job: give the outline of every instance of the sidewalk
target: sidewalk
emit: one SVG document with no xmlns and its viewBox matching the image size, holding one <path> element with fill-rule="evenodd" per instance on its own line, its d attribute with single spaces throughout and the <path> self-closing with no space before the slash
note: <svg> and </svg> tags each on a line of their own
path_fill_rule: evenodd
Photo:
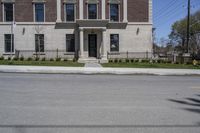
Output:
<svg viewBox="0 0 200 133">
<path fill-rule="evenodd" d="M 37 66 L 14 66 L 0 65 L 0 72 L 5 73 L 33 73 L 52 74 L 108 74 L 127 75 L 169 75 L 179 76 L 188 75 L 199 75 L 200 77 L 200 70 L 184 69 L 163 69 L 137 68 L 110 68 L 92 67 L 55 67 Z"/>
</svg>

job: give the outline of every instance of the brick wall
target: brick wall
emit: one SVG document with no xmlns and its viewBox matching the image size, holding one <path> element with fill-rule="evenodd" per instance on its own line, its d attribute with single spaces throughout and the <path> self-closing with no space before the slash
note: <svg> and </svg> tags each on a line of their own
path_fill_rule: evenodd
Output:
<svg viewBox="0 0 200 133">
<path fill-rule="evenodd" d="M 47 0 L 45 3 L 45 10 L 46 14 L 45 12 L 46 18 L 46 22 L 55 22 L 57 18 L 56 19 L 57 11 L 57 7 L 56 9 L 57 5 L 56 0 Z"/>
<path fill-rule="evenodd" d="M 148 22 L 149 10 L 148 12 L 149 6 L 149 0 L 128 0 L 128 21 L 131 22 Z"/>
<path fill-rule="evenodd" d="M 149 0 L 128 0 L 128 21 L 131 22 L 148 22 L 149 13 L 148 8 L 149 10 L 149 3 L 148 5 Z M 32 0 L 16 0 L 15 3 L 15 15 L 16 21 L 21 22 L 33 22 L 33 17 L 34 19 L 33 12 L 33 7 Z M 56 20 L 56 0 L 48 0 L 45 2 L 46 6 L 46 21 L 49 22 L 55 22 Z M 121 1 L 120 6 L 120 19 L 122 22 L 123 18 L 123 0 L 119 0 Z M 84 0 L 84 6 L 83 4 L 84 10 L 84 17 L 86 20 L 87 16 L 87 6 L 86 1 L 88 0 Z M 106 0 L 106 18 L 109 19 L 109 6 L 108 1 L 110 0 Z M 62 0 L 61 5 L 61 17 L 64 22 L 64 9 L 63 0 Z M 79 0 L 77 0 L 76 9 L 76 18 L 79 18 Z M 101 19 L 101 2 L 99 2 L 98 11 L 98 18 Z M 2 5 L 1 3 L 0 10 L 0 21 L 2 21 Z"/>
<path fill-rule="evenodd" d="M 15 20 L 18 22 L 32 22 L 33 20 L 33 7 L 32 0 L 16 0 L 15 3 Z"/>
</svg>

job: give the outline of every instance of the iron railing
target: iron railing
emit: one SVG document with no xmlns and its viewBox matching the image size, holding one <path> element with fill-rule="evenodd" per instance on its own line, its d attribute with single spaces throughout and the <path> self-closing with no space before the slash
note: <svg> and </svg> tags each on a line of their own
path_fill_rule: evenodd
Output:
<svg viewBox="0 0 200 133">
<path fill-rule="evenodd" d="M 108 57 L 108 59 L 126 59 L 141 58 L 139 59 L 143 58 L 142 59 L 146 58 L 147 59 L 152 58 L 152 55 L 154 55 L 150 52 L 130 52 L 126 51 L 128 52 L 109 52 L 107 53 Z"/>
<path fill-rule="evenodd" d="M 56 50 L 45 50 L 44 52 L 40 52 L 33 50 L 15 50 L 15 56 L 19 58 L 22 57 L 27 58 L 31 57 L 34 58 L 38 57 L 36 58 L 48 58 L 46 59 L 55 58 L 65 58 L 70 59 L 79 58 L 76 56 L 78 56 L 77 52 L 67 52 L 64 50 L 54 49 Z"/>
</svg>

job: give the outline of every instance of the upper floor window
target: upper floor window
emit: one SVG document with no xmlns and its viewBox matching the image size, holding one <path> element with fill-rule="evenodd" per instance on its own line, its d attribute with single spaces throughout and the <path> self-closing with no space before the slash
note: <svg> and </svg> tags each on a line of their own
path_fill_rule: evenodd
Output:
<svg viewBox="0 0 200 133">
<path fill-rule="evenodd" d="M 44 22 L 45 18 L 44 20 L 45 13 L 44 15 L 44 4 L 42 3 L 35 3 L 35 22 Z"/>
<path fill-rule="evenodd" d="M 73 4 L 66 4 L 65 6 L 66 10 L 65 14 L 66 12 L 66 21 L 75 21 L 75 5 Z"/>
<path fill-rule="evenodd" d="M 4 3 L 4 20 L 5 22 L 9 22 L 13 21 L 14 15 L 14 9 L 13 11 L 14 7 L 14 4 L 12 3 Z"/>
<path fill-rule="evenodd" d="M 97 4 L 88 4 L 88 19 L 97 19 Z"/>
<path fill-rule="evenodd" d="M 110 4 L 110 21 L 119 21 L 119 4 Z"/>
</svg>

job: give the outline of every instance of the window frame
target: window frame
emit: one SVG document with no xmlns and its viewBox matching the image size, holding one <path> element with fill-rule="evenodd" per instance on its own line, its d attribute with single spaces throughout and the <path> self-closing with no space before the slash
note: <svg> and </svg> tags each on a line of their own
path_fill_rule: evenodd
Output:
<svg viewBox="0 0 200 133">
<path fill-rule="evenodd" d="M 2 12 L 3 22 L 11 22 L 15 21 L 15 3 L 11 2 L 4 2 L 2 5 L 2 9 L 3 11 Z M 13 20 L 11 21 L 6 21 L 5 8 L 5 4 L 12 4 L 13 6 Z"/>
<path fill-rule="evenodd" d="M 42 23 L 46 21 L 46 12 L 45 14 L 46 10 L 46 6 L 44 2 L 35 2 L 33 5 L 33 11 L 34 15 L 33 13 L 34 17 L 34 22 Z M 43 19 L 45 20 L 41 21 L 36 21 L 36 5 L 38 4 L 43 4 L 44 12 L 43 14 L 44 18 Z"/>
<path fill-rule="evenodd" d="M 110 52 L 119 52 L 120 39 L 119 34 L 110 34 L 110 48 Z M 113 51 L 112 46 L 112 38 L 111 38 L 113 35 L 117 35 L 118 37 L 118 41 L 117 44 L 118 46 L 115 51 L 114 49 Z"/>
<path fill-rule="evenodd" d="M 10 53 L 14 53 L 15 50 L 14 49 L 15 45 L 14 47 L 14 34 L 4 34 L 4 53 L 7 53 L 5 54 Z M 10 35 L 10 43 L 9 41 L 10 45 L 9 47 L 11 48 L 8 50 L 7 49 L 7 43 L 5 42 L 9 39 L 6 39 L 6 35 Z M 11 47 L 11 39 L 12 41 L 12 50 Z"/>
<path fill-rule="evenodd" d="M 98 7 L 98 3 L 88 3 L 87 6 L 87 19 L 92 20 L 97 20 L 99 16 L 99 14 L 98 16 L 99 12 L 98 9 L 99 11 Z M 96 18 L 94 19 L 90 19 L 89 16 L 89 5 L 96 5 Z"/>
<path fill-rule="evenodd" d="M 66 52 L 75 52 L 75 34 L 70 34 L 66 34 L 66 43 L 65 48 L 66 46 Z M 72 41 L 72 38 L 74 39 L 73 46 L 73 50 L 72 51 L 68 49 L 70 48 L 68 47 L 67 46 L 67 40 L 68 42 L 67 37 L 68 35 L 71 36 L 70 39 L 71 39 L 70 42 L 70 47 L 72 44 L 71 45 Z M 74 37 L 72 37 L 72 36 L 73 36 Z"/>
<path fill-rule="evenodd" d="M 35 52 L 44 53 L 45 51 L 45 41 L 44 37 L 45 37 L 44 34 L 40 34 L 35 34 Z M 40 39 L 40 35 L 42 35 L 43 37 L 43 42 L 42 46 L 43 44 L 43 49 L 41 51 L 41 40 L 40 43 L 40 50 L 39 47 L 39 43 L 37 47 L 37 41 L 38 37 L 37 39 L 38 36 L 39 35 L 39 39 L 38 42 Z"/>
<path fill-rule="evenodd" d="M 64 16 L 65 22 L 75 22 L 76 20 L 76 4 L 74 3 L 65 3 L 64 6 Z M 71 5 L 75 6 L 74 7 L 74 20 L 72 21 L 68 21 L 67 18 L 67 6 L 68 4 Z"/>
<path fill-rule="evenodd" d="M 119 8 L 121 8 L 119 3 L 110 3 L 109 6 L 109 21 L 112 22 L 117 22 L 115 23 L 122 21 L 120 20 L 121 18 L 121 12 L 120 14 L 121 9 Z M 111 5 L 118 5 L 118 21 L 111 21 Z"/>
</svg>

